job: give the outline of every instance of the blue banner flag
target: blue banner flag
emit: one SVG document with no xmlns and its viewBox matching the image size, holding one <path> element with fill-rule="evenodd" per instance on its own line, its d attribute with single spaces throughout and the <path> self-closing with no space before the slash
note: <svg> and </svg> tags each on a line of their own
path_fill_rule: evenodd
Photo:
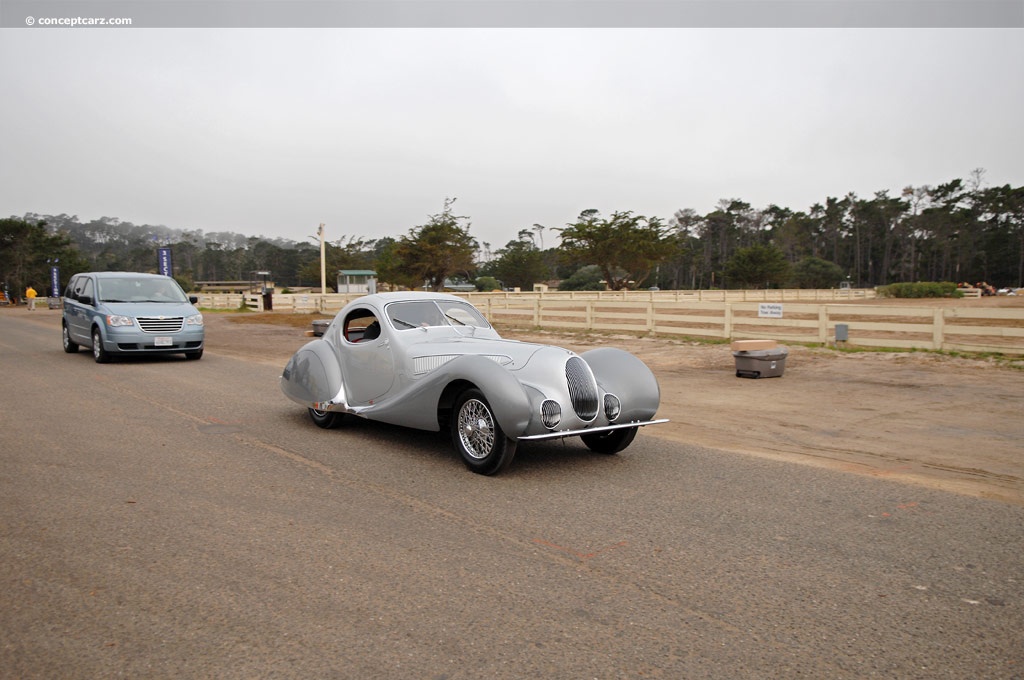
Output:
<svg viewBox="0 0 1024 680">
<path fill-rule="evenodd" d="M 158 249 L 158 270 L 159 274 L 167 276 L 172 276 L 172 259 L 171 248 L 163 247 Z"/>
<path fill-rule="evenodd" d="M 51 266 L 51 283 L 52 297 L 61 297 L 60 279 L 59 266 Z"/>
</svg>

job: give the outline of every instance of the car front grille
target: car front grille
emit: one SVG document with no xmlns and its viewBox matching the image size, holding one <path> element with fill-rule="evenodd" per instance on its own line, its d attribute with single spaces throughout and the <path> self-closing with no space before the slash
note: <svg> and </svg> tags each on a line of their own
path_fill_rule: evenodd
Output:
<svg viewBox="0 0 1024 680">
<path fill-rule="evenodd" d="M 595 378 L 584 360 L 577 356 L 573 356 L 568 359 L 565 366 L 566 379 L 573 408 L 577 416 L 582 420 L 588 422 L 596 417 L 598 410 L 598 392 Z"/>
<path fill-rule="evenodd" d="M 140 327 L 144 332 L 151 333 L 172 333 L 180 331 L 183 325 L 183 317 L 137 317 L 137 321 Z"/>
</svg>

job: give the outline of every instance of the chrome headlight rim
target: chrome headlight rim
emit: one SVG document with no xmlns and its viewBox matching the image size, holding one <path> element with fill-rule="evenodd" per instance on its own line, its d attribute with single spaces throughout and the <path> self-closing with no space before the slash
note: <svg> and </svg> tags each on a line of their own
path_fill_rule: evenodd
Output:
<svg viewBox="0 0 1024 680">
<path fill-rule="evenodd" d="M 603 404 L 605 416 L 609 422 L 615 422 L 621 414 L 621 402 L 617 396 L 611 393 L 605 393 L 603 400 Z"/>
<path fill-rule="evenodd" d="M 561 406 L 558 402 L 552 399 L 546 399 L 541 403 L 540 410 L 541 423 L 549 430 L 553 430 L 560 424 L 562 411 Z"/>
</svg>

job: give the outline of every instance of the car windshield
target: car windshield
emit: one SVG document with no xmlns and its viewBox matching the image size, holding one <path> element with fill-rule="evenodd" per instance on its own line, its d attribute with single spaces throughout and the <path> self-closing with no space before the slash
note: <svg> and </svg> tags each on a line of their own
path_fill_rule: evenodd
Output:
<svg viewBox="0 0 1024 680">
<path fill-rule="evenodd" d="M 99 279 L 98 284 L 98 296 L 101 301 L 108 302 L 154 302 L 180 303 L 188 301 L 180 288 L 173 281 L 158 279 L 138 278 L 115 278 L 113 279 Z"/>
<path fill-rule="evenodd" d="M 414 328 L 444 326 L 489 328 L 489 325 L 482 315 L 471 305 L 460 301 L 438 300 L 391 303 L 387 308 L 387 315 L 394 327 L 400 331 Z"/>
</svg>

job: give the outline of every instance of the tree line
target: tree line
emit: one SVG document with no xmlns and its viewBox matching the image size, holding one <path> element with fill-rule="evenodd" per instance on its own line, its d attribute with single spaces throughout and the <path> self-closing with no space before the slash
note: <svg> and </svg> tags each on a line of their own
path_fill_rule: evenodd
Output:
<svg viewBox="0 0 1024 680">
<path fill-rule="evenodd" d="M 472 236 L 470 218 L 455 213 L 455 199 L 445 199 L 441 211 L 399 237 L 367 238 L 350 234 L 324 245 L 330 285 L 335 285 L 333 273 L 344 268 L 376 270 L 379 282 L 396 287 L 439 289 L 457 282 L 485 290 L 517 287 L 528 289 L 540 281 L 566 289 L 690 289 L 787 287 L 830 288 L 846 282 L 857 288 L 918 281 L 987 282 L 1000 286 L 1024 286 L 1024 187 L 983 187 L 983 171 L 975 170 L 967 181 L 958 178 L 937 186 L 907 187 L 896 197 L 883 190 L 866 199 L 851 193 L 841 198 L 830 197 L 802 212 L 772 205 L 760 210 L 739 199 L 724 199 L 708 214 L 682 208 L 668 219 L 619 210 L 606 216 L 595 210 L 585 210 L 572 223 L 555 227 L 536 224 L 518 229 L 516 237 L 497 248 Z M 15 295 L 27 285 L 45 285 L 53 262 L 59 260 L 64 281 L 78 270 L 156 271 L 156 248 L 171 247 L 176 278 L 189 290 L 201 281 L 248 280 L 252 271 L 268 270 L 279 287 L 319 287 L 320 278 L 320 243 L 133 224 L 106 216 L 83 224 L 76 216 L 28 214 L 0 221 L 0 274 Z"/>
</svg>

